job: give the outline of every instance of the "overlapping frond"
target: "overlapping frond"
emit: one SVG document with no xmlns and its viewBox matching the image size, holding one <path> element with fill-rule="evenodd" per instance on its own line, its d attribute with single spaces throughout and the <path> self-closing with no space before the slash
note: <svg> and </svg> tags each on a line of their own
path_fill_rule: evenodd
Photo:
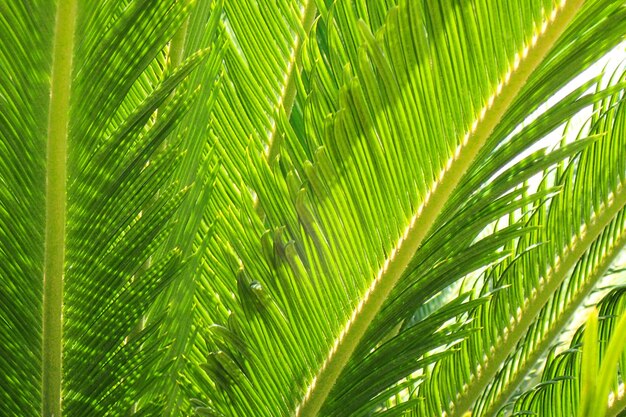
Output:
<svg viewBox="0 0 626 417">
<path fill-rule="evenodd" d="M 194 93 L 189 108 L 172 136 L 184 152 L 174 174 L 181 186 L 186 188 L 186 194 L 176 212 L 176 220 L 163 251 L 179 250 L 184 263 L 181 272 L 158 300 L 149 314 L 163 318 L 159 329 L 162 354 L 160 359 L 167 371 L 153 387 L 154 394 L 163 407 L 160 411 L 161 415 L 187 415 L 192 412 L 189 400 L 196 396 L 197 381 L 191 383 L 186 376 L 189 362 L 196 363 L 189 358 L 195 336 L 194 297 L 197 289 L 196 274 L 201 257 L 197 255 L 207 234 L 201 227 L 206 214 L 205 208 L 213 191 L 213 184 L 218 166 L 214 157 L 210 123 L 212 111 L 217 98 L 223 57 L 224 36 L 219 27 L 221 21 L 223 1 L 204 1 L 194 3 L 185 22 L 181 26 L 170 43 L 166 71 L 174 71 L 198 51 L 204 51 L 207 55 L 180 88 Z"/>
<path fill-rule="evenodd" d="M 542 187 L 557 186 L 563 190 L 549 202 L 540 202 L 540 207 L 524 220 L 530 225 L 542 226 L 521 239 L 516 246 L 516 256 L 486 272 L 482 292 L 489 292 L 496 288 L 501 288 L 490 301 L 472 313 L 473 326 L 480 330 L 463 342 L 458 352 L 443 360 L 436 366 L 428 383 L 424 385 L 421 395 L 427 399 L 425 412 L 432 413 L 456 402 L 464 404 L 458 412 L 462 413 L 487 385 L 492 384 L 473 412 L 480 414 L 496 404 L 488 404 L 496 400 L 502 403 L 529 370 L 570 318 L 572 312 L 599 279 L 623 246 L 621 227 L 624 198 L 620 196 L 624 171 L 624 160 L 620 152 L 614 150 L 624 147 L 620 112 L 622 97 L 621 92 L 598 104 L 588 135 L 597 138 L 564 168 L 558 170 L 546 179 Z M 613 186 L 606 189 L 590 186 L 601 182 Z M 510 352 L 505 368 L 496 370 Z M 574 267 L 574 274 L 569 278 L 569 271 Z M 495 382 L 490 381 L 498 370 Z"/>
<path fill-rule="evenodd" d="M 310 415 L 318 410 L 376 314 L 437 219 L 462 176 L 486 142 L 492 151 L 510 132 L 494 138 L 489 134 L 504 117 L 511 131 L 527 114 L 504 114 L 536 67 L 552 68 L 542 60 L 566 24 L 562 14 L 572 17 L 577 7 L 566 6 L 565 13 L 550 2 L 518 6 L 499 16 L 497 5 L 484 3 L 447 9 L 425 2 L 407 2 L 391 8 L 384 25 L 375 35 L 365 22 L 358 23 L 350 2 L 338 2 L 324 10 L 304 51 L 302 83 L 294 114 L 277 118 L 284 138 L 276 158 L 267 159 L 254 138 L 268 127 L 260 124 L 244 147 L 236 148 L 230 140 L 223 154 L 244 173 L 234 177 L 236 188 L 220 185 L 220 193 L 231 193 L 239 205 L 214 209 L 226 220 L 217 221 L 213 230 L 215 242 L 208 245 L 207 271 L 213 280 L 206 292 L 218 311 L 208 314 L 219 321 L 208 339 L 206 371 L 216 385 L 203 409 L 207 414 Z M 423 282 L 426 300 L 464 274 L 505 257 L 499 247 L 524 233 L 519 225 L 472 249 L 472 240 L 486 225 L 540 197 L 530 196 L 519 202 L 520 193 L 506 195 L 499 208 L 486 204 L 489 195 L 486 191 L 482 201 L 491 211 L 477 214 L 477 228 L 464 239 L 465 261 L 450 281 L 436 282 L 436 275 Z M 453 246 L 453 235 L 463 229 L 457 225 L 434 242 L 432 248 Z M 245 130 L 232 123 L 224 125 L 241 133 L 222 132 L 217 137 L 243 137 Z M 323 410 L 324 414 L 345 413 L 339 400 Z M 494 41 L 487 33 L 507 33 L 506 46 Z M 500 195 L 519 183 L 504 178 Z M 490 251 L 472 263 L 468 259 L 482 248 Z M 562 123 L 570 110 L 554 116 L 550 123 Z M 558 159 L 534 156 L 544 167 Z M 507 163 L 501 160 L 490 167 L 492 175 Z M 578 149 L 574 146 L 559 155 L 568 156 Z M 520 146 L 510 158 L 527 149 Z M 407 377 L 419 364 L 402 374 Z"/>
<path fill-rule="evenodd" d="M 172 181 L 172 174 L 180 160 L 181 152 L 177 140 L 164 143 L 188 107 L 189 100 L 184 93 L 171 96 L 176 88 L 198 62 L 199 56 L 174 73 L 161 74 L 165 57 L 162 52 L 184 18 L 185 2 L 130 2 L 122 7 L 104 5 L 83 14 L 77 25 L 77 41 L 72 88 L 72 110 L 69 123 L 67 242 L 65 306 L 64 410 L 69 414 L 125 413 L 137 406 L 144 393 L 159 378 L 160 370 L 155 365 L 161 352 L 152 337 L 156 334 L 154 324 L 143 325 L 148 308 L 179 268 L 176 251 L 161 251 L 171 219 L 183 196 L 180 185 Z"/>
<path fill-rule="evenodd" d="M 500 407 L 526 374 L 529 368 L 550 345 L 570 319 L 573 313 L 591 291 L 597 286 L 604 274 L 626 244 L 624 233 L 624 208 L 618 205 L 613 209 L 614 215 L 593 241 L 588 242 L 583 254 L 579 256 L 571 272 L 564 270 L 563 283 L 558 287 L 512 354 L 507 360 L 503 369 L 488 393 L 482 399 L 478 409 L 485 407 L 491 401 L 498 400 L 488 408 L 494 412 Z M 564 186 L 564 192 L 554 202 L 559 205 L 545 208 L 546 212 L 539 215 L 547 220 L 549 235 L 533 236 L 532 242 L 537 238 L 551 242 L 556 242 L 555 232 L 569 222 L 583 219 L 579 230 L 585 231 L 585 216 L 576 210 L 566 209 L 564 205 L 582 201 L 582 189 L 586 195 L 605 192 L 605 204 L 610 211 L 611 203 L 621 191 L 624 172 L 624 162 L 618 150 L 623 146 L 623 93 L 604 101 L 596 110 L 596 114 L 591 120 L 590 134 L 599 136 L 598 142 L 581 154 L 580 159 L 567 168 L 558 182 Z M 605 189 L 591 184 L 599 184 L 600 178 L 606 175 L 606 182 L 614 184 Z M 549 249 L 542 245 L 537 254 L 525 256 L 545 256 Z M 557 252 L 556 256 L 564 263 L 568 255 Z M 542 259 L 534 258 L 524 269 Z M 589 208 L 598 206 L 589 202 Z M 557 210 L 568 215 L 567 219 Z M 504 394 L 495 394 L 502 389 Z M 514 270 L 520 274 L 517 265 Z M 584 203 L 575 207 L 585 207 Z M 588 192 L 593 187 L 594 193 Z M 532 275 L 529 271 L 524 276 Z"/>
<path fill-rule="evenodd" d="M 207 416 L 327 416 L 460 415 L 470 408 L 479 415 L 497 412 L 624 245 L 625 161 L 623 79 L 589 92 L 594 79 L 542 110 L 545 101 L 621 40 L 626 29 L 626 7 L 618 0 L 451 1 L 419 0 L 161 0 L 34 2 L 11 0 L 0 5 L 0 186 L 0 414 L 131 415 L 187 415 L 193 410 Z M 551 149 L 536 150 L 544 137 L 590 105 L 595 111 L 583 133 Z M 514 406 L 517 411 L 534 408 L 536 396 L 525 394 Z M 546 174 L 538 189 L 526 182 L 541 172 Z"/>
<path fill-rule="evenodd" d="M 200 2 L 192 12 L 187 32 L 186 54 L 198 48 L 198 42 L 207 30 L 207 20 L 219 26 L 219 39 L 213 43 L 219 57 L 207 65 L 207 72 L 199 71 L 191 81 L 200 85 L 204 101 L 193 108 L 185 126 L 180 131 L 189 150 L 183 162 L 182 176 L 194 184 L 181 211 L 185 225 L 177 229 L 174 244 L 194 236 L 193 244 L 187 246 L 185 256 L 193 255 L 186 266 L 185 275 L 171 292 L 168 302 L 186 317 L 184 324 L 179 323 L 180 313 L 170 314 L 173 341 L 172 350 L 181 358 L 173 376 L 183 388 L 177 395 L 169 395 L 169 413 L 188 412 L 188 399 L 201 396 L 208 386 L 216 385 L 195 367 L 206 361 L 205 339 L 207 326 L 212 323 L 222 323 L 228 319 L 227 307 L 216 307 L 218 294 L 230 293 L 229 285 L 235 285 L 234 281 L 217 290 L 211 287 L 223 279 L 221 269 L 232 260 L 232 256 L 221 255 L 222 251 L 231 252 L 231 247 L 239 245 L 239 240 L 252 232 L 219 232 L 222 228 L 242 224 L 244 217 L 233 219 L 250 199 L 251 176 L 258 175 L 248 165 L 246 154 L 250 152 L 269 158 L 276 140 L 276 121 L 280 112 L 289 113 L 294 104 L 296 65 L 301 47 L 316 10 L 314 2 L 285 1 L 229 2 Z M 258 202 L 246 217 L 257 218 Z M 237 250 L 241 253 L 255 254 L 252 249 Z M 180 402 L 184 403 L 183 411 L 177 411 Z M 209 182 L 214 191 L 206 192 Z M 232 242 L 223 240 L 227 235 Z"/>
<path fill-rule="evenodd" d="M 581 380 L 581 352 L 588 348 L 582 344 L 586 329 L 580 327 L 572 339 L 569 348 L 557 354 L 557 348 L 550 349 L 540 382 L 522 394 L 514 403 L 512 415 L 577 415 L 583 391 L 593 387 L 585 386 Z M 604 364 L 607 347 L 612 339 L 617 322 L 624 313 L 624 288 L 620 286 L 609 293 L 598 305 L 600 321 L 596 329 L 596 346 L 597 359 L 601 366 Z M 623 370 L 626 365 L 626 355 L 622 344 L 621 354 L 618 362 L 609 364 L 613 371 L 609 379 L 610 383 L 611 395 L 604 399 L 608 405 L 607 416 L 614 416 L 621 415 L 625 407 L 624 392 Z M 594 386 L 599 385 L 596 379 L 598 375 L 594 375 Z M 590 404 L 594 408 L 601 404 Z"/>
<path fill-rule="evenodd" d="M 178 140 L 166 142 L 189 107 L 191 95 L 187 89 L 175 90 L 203 58 L 195 55 L 177 70 L 163 73 L 169 42 L 187 13 L 187 1 L 162 1 L 101 2 L 92 6 L 84 2 L 32 2 L 11 1 L 1 6 L 2 37 L 0 44 L 3 68 L 10 70 L 0 78 L 3 112 L 0 140 L 6 152 L 2 163 L 3 205 L 2 243 L 3 247 L 2 324 L 2 386 L 2 415 L 82 415 L 125 415 L 130 412 L 154 414 L 158 408 L 145 393 L 162 372 L 157 331 L 158 316 L 145 323 L 145 316 L 157 297 L 180 270 L 180 257 L 176 249 L 163 251 L 163 245 L 185 190 L 172 176 L 183 154 Z"/>
</svg>

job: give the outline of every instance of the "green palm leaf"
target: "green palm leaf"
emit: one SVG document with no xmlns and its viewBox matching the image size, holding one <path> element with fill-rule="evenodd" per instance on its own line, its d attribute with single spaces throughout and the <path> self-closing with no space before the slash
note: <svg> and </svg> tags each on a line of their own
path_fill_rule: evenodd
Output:
<svg viewBox="0 0 626 417">
<path fill-rule="evenodd" d="M 390 10 L 385 27 L 374 37 L 364 23 L 358 24 L 350 2 L 338 2 L 321 14 L 304 54 L 301 96 L 290 119 L 285 114 L 278 121 L 286 139 L 278 160 L 264 160 L 261 147 L 250 143 L 237 171 L 250 173 L 252 183 L 238 186 L 239 192 L 247 186 L 255 191 L 255 199 L 244 193 L 218 221 L 215 242 L 209 244 L 208 272 L 214 294 L 233 294 L 235 298 L 218 299 L 224 310 L 212 317 L 223 326 L 209 336 L 206 370 L 215 384 L 204 412 L 228 415 L 314 415 L 326 402 L 323 415 L 342 415 L 376 409 L 382 399 L 369 392 L 359 405 L 350 402 L 355 375 L 368 375 L 361 360 L 382 338 L 366 339 L 360 351 L 357 345 L 370 325 L 388 326 L 389 321 L 380 310 L 415 255 L 432 269 L 435 249 L 443 246 L 452 258 L 450 232 L 464 230 L 460 223 L 435 238 L 424 241 L 439 216 L 474 157 L 486 157 L 505 142 L 508 131 L 490 135 L 492 129 L 507 125 L 510 132 L 527 115 L 507 108 L 526 87 L 531 92 L 565 61 L 545 55 L 558 35 L 549 35 L 546 46 L 531 38 L 546 19 L 545 30 L 565 30 L 565 24 L 550 24 L 552 13 L 520 8 L 509 51 L 493 62 L 485 57 L 493 52 L 473 52 L 470 58 L 487 60 L 463 72 L 455 71 L 465 51 L 489 51 L 494 47 L 480 31 L 492 31 L 504 24 L 497 15 L 447 14 L 434 5 L 406 3 Z M 424 297 L 412 300 L 415 307 L 464 274 L 506 256 L 491 249 L 472 265 L 467 264 L 447 281 L 405 281 Z M 562 48 L 573 55 L 577 44 L 597 43 L 603 35 L 601 10 L 595 9 L 597 20 L 590 19 L 588 37 L 578 40 L 566 35 Z M 538 140 L 541 131 L 562 121 L 581 103 L 572 97 L 533 133 Z M 511 140 L 512 153 L 494 157 L 493 165 L 481 172 L 486 181 L 516 155 L 528 147 Z M 479 217 L 478 228 L 468 232 L 461 248 L 468 248 L 480 230 L 503 214 L 495 210 Z M 384 373 L 384 359 L 401 352 L 399 343 L 371 365 L 373 378 Z M 525 41 L 543 46 L 519 62 L 534 62 L 532 69 L 515 63 L 515 51 L 523 57 Z M 494 238 L 494 249 L 523 233 L 518 227 Z M 445 33 L 464 33 L 451 46 L 429 41 Z M 471 156 L 449 157 L 466 137 Z M 406 362 L 425 354 L 434 347 L 426 344 L 422 351 L 407 353 Z M 459 200 L 471 196 L 478 185 L 459 191 Z M 427 364 L 426 360 L 400 373 L 404 377 Z M 550 86 L 566 82 L 569 78 L 554 74 Z M 358 372 L 344 380 L 337 379 L 347 364 L 346 372 Z M 521 207 L 512 196 L 508 202 L 511 212 Z M 334 394 L 330 390 L 336 382 L 346 392 Z M 263 210 L 260 217 L 255 216 L 256 198 Z M 496 10 L 495 6 L 475 6 L 476 10 Z M 501 78 L 515 87 L 497 86 Z M 498 111 L 482 111 L 485 102 Z M 424 39 L 412 39 L 424 28 Z M 531 80 L 527 78 L 534 67 L 539 67 Z M 439 344 L 451 339 L 440 334 Z M 491 196 L 487 190 L 481 196 L 484 201 Z M 561 157 L 577 151 L 570 147 Z M 477 93 L 460 94 L 459 88 Z M 473 134 L 481 144 L 474 148 Z M 228 158 L 242 158 L 240 151 Z M 347 365 L 354 352 L 355 364 Z M 204 305 L 215 296 L 208 293 Z M 508 78 L 520 76 L 519 83 Z M 334 403 L 334 395 L 344 396 Z"/>
<path fill-rule="evenodd" d="M 598 304 L 600 320 L 594 327 L 589 327 L 589 323 L 593 323 L 591 316 L 585 329 L 579 328 L 572 339 L 570 347 L 557 354 L 555 348 L 550 350 L 544 372 L 541 377 L 541 382 L 524 393 L 514 402 L 514 415 L 521 415 L 525 413 L 536 413 L 540 415 L 577 415 L 587 391 L 596 385 L 601 386 L 598 381 L 604 381 L 614 391 L 610 405 L 608 399 L 603 404 L 596 398 L 590 398 L 591 402 L 587 402 L 589 413 L 584 415 L 613 416 L 620 415 L 624 408 L 624 397 L 618 393 L 623 384 L 622 375 L 625 364 L 623 345 L 623 319 L 621 329 L 617 329 L 618 319 L 623 317 L 624 295 L 624 287 L 619 287 L 607 294 Z M 589 350 L 595 355 L 595 373 L 590 380 L 592 384 L 585 383 L 583 374 L 585 365 L 594 358 L 588 357 L 585 362 L 585 355 Z M 595 334 L 590 338 L 587 329 L 593 329 Z M 618 355 L 607 354 L 612 351 Z M 595 311 L 597 321 L 598 310 Z M 600 410 L 603 405 L 606 410 Z M 563 401 L 566 397 L 570 401 Z M 602 376 L 602 380 L 597 379 Z"/>
<path fill-rule="evenodd" d="M 169 76 L 163 73 L 166 46 L 185 15 L 184 2 L 129 2 L 103 3 L 93 7 L 73 2 L 40 2 L 27 6 L 21 2 L 3 2 L 0 46 L 2 66 L 9 69 L 0 84 L 3 120 L 0 141 L 7 152 L 2 161 L 2 240 L 3 288 L 0 309 L 3 337 L 2 415 L 66 415 L 121 415 L 131 410 L 160 375 L 154 323 L 141 329 L 142 318 L 163 288 L 178 274 L 180 258 L 175 251 L 160 251 L 173 215 L 184 193 L 170 174 L 182 156 L 178 142 L 164 143 L 189 105 L 185 94 L 168 98 L 199 60 L 197 56 Z M 141 405 L 153 410 L 148 398 Z"/>
<path fill-rule="evenodd" d="M 516 249 L 517 257 L 507 260 L 486 273 L 483 292 L 499 287 L 507 288 L 497 293 L 486 305 L 471 313 L 476 327 L 485 329 L 467 339 L 458 353 L 442 361 L 434 374 L 432 389 L 425 385 L 425 398 L 434 398 L 427 393 L 443 386 L 456 387 L 447 396 L 463 393 L 456 401 L 472 401 L 484 387 L 480 384 L 493 379 L 493 363 L 501 366 L 504 356 L 511 354 L 493 382 L 487 396 L 474 412 L 479 415 L 495 413 L 528 371 L 565 325 L 574 310 L 594 286 L 623 247 L 621 220 L 624 203 L 619 201 L 620 185 L 624 167 L 622 155 L 609 150 L 622 147 L 621 117 L 615 114 L 621 106 L 618 96 L 606 101 L 608 109 L 605 113 L 600 107 L 591 121 L 591 135 L 601 137 L 585 149 L 566 166 L 545 178 L 544 187 L 552 180 L 563 190 L 548 203 L 542 202 L 540 208 L 526 219 L 529 224 L 545 225 L 521 240 Z M 481 366 L 463 378 L 450 378 L 450 371 L 469 361 Z M 613 187 L 608 190 L 589 186 L 605 176 L 615 180 Z M 471 380 L 474 385 L 469 390 L 461 388 Z M 603 155 L 602 163 L 596 159 L 598 155 Z M 496 404 L 486 405 L 495 400 Z M 523 343 L 518 343 L 523 336 Z"/>
<path fill-rule="evenodd" d="M 626 8 L 621 0 L 448 1 L 414 0 L 209 0 L 35 1 L 11 0 L 0 5 L 0 191 L 0 415 L 103 415 L 312 416 L 485 415 L 537 412 L 567 415 L 578 408 L 578 332 L 570 350 L 557 355 L 554 347 L 574 312 L 593 294 L 624 246 L 624 78 L 618 70 L 609 82 L 601 74 L 564 94 L 562 89 L 625 38 Z M 601 341 L 623 333 L 612 325 L 621 292 L 618 288 L 599 304 Z M 564 134 L 561 143 L 546 145 L 546 139 L 586 110 L 593 114 L 577 135 Z M 544 351 L 550 350 L 541 386 L 532 389 L 527 376 L 538 372 Z M 587 349 L 583 374 L 593 374 L 593 349 Z M 611 416 L 623 411 L 620 397 L 608 409 Z M 584 395 L 604 398 L 604 388 Z"/>
</svg>

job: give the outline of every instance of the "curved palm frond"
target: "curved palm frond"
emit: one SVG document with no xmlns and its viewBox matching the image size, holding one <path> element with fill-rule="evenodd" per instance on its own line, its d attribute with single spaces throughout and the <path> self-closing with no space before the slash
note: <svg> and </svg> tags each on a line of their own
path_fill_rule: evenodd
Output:
<svg viewBox="0 0 626 417">
<path fill-rule="evenodd" d="M 417 251 L 425 270 L 436 265 L 439 258 L 425 257 L 437 248 L 451 249 L 454 235 L 465 229 L 459 224 L 428 240 L 428 232 L 441 229 L 445 222 L 437 223 L 440 214 L 455 215 L 445 206 L 455 195 L 472 196 L 479 185 L 452 194 L 475 157 L 486 159 L 507 142 L 514 151 L 493 159 L 488 171 L 470 171 L 469 176 L 483 174 L 487 179 L 528 147 L 510 140 L 508 134 L 529 114 L 520 112 L 522 96 L 530 95 L 538 106 L 555 85 L 565 84 L 576 72 L 564 77 L 550 72 L 563 65 L 563 50 L 570 59 L 577 47 L 605 41 L 604 12 L 599 8 L 585 8 L 588 36 L 577 40 L 567 33 L 561 49 L 548 56 L 549 49 L 566 26 L 563 15 L 573 17 L 576 7 L 568 4 L 563 14 L 546 2 L 546 9 L 519 6 L 512 20 L 482 11 L 499 9 L 489 3 L 447 10 L 425 3 L 403 3 L 390 9 L 385 24 L 375 36 L 364 22 L 358 24 L 350 2 L 338 2 L 323 10 L 304 47 L 302 85 L 291 117 L 284 113 L 278 120 L 284 139 L 276 159 L 267 160 L 258 146 L 236 152 L 240 171 L 253 173 L 237 190 L 253 189 L 255 199 L 245 195 L 238 205 L 220 209 L 225 219 L 209 245 L 208 296 L 221 311 L 207 316 L 220 323 L 209 332 L 206 371 L 215 384 L 203 409 L 208 415 L 314 415 L 321 407 L 324 415 L 371 412 L 381 403 L 380 392 L 430 361 L 426 359 L 360 399 L 359 408 L 349 401 L 360 386 L 351 377 L 339 381 L 336 394 L 330 391 L 344 369 L 368 374 L 363 356 L 371 351 L 358 345 L 372 321 L 388 324 L 385 313 L 378 314 L 392 290 Z M 497 249 L 524 233 L 520 224 L 494 237 L 487 255 L 470 244 L 485 226 L 547 194 L 549 190 L 537 196 L 508 195 L 500 208 L 478 214 L 477 229 L 468 233 L 457 253 L 463 264 L 451 280 L 438 282 L 435 275 L 422 282 L 414 275 L 425 301 L 466 273 L 492 263 L 507 255 Z M 551 115 L 534 135 L 565 121 L 581 103 L 576 96 Z M 486 34 L 501 29 L 506 22 L 507 30 L 512 23 L 509 51 L 494 44 Z M 401 351 L 401 342 L 369 363 L 377 376 L 384 372 L 384 358 Z M 425 344 L 424 351 L 407 353 L 406 363 L 426 353 L 436 345 Z M 559 157 L 572 156 L 583 144 L 564 150 Z M 376 348 L 380 338 L 364 340 L 362 345 Z M 446 344 L 452 336 L 433 335 L 433 340 Z M 489 190 L 484 190 L 482 207 L 489 207 Z M 579 69 L 591 63 L 594 55 L 589 52 Z M 534 156 L 547 165 L 558 159 L 553 158 Z M 518 183 L 509 179 L 498 184 L 512 188 Z M 476 66 L 462 67 L 459 63 L 481 60 Z M 465 148 L 464 137 L 471 156 L 454 152 Z M 605 46 L 613 46 L 621 39 L 615 35 Z M 231 143 L 230 135 L 226 130 L 220 140 Z M 404 318 L 412 307 L 403 304 Z M 461 314 L 451 307 L 450 318 Z M 472 249 L 481 256 L 471 260 Z M 479 146 L 469 138 L 477 134 Z"/>
<path fill-rule="evenodd" d="M 624 245 L 622 227 L 624 204 L 621 185 L 625 166 L 623 158 L 616 150 L 624 146 L 622 128 L 622 89 L 619 94 L 599 103 L 588 134 L 599 138 L 563 167 L 549 174 L 542 187 L 551 181 L 563 190 L 548 202 L 541 202 L 539 209 L 526 218 L 528 224 L 540 226 L 519 241 L 516 248 L 516 257 L 508 259 L 486 272 L 482 292 L 503 288 L 487 303 L 471 313 L 474 325 L 480 330 L 463 342 L 458 352 L 440 362 L 433 372 L 432 381 L 424 386 L 423 396 L 431 401 L 429 411 L 449 402 L 463 403 L 462 412 L 468 405 L 463 401 L 474 401 L 487 385 L 492 385 L 473 412 L 478 415 L 490 415 L 498 409 L 520 382 L 539 357 L 566 324 L 572 313 L 598 281 Z M 462 378 L 452 370 L 467 369 L 467 364 L 476 364 L 476 369 Z M 613 185 L 606 188 L 592 186 L 600 183 Z M 491 381 L 497 371 L 497 378 Z"/>
<path fill-rule="evenodd" d="M 190 105 L 187 91 L 174 91 L 203 57 L 198 54 L 172 73 L 164 74 L 167 46 L 186 13 L 186 2 L 174 1 L 105 2 L 88 6 L 82 2 L 32 2 L 8 1 L 1 6 L 0 61 L 10 76 L 3 75 L 0 84 L 3 111 L 0 144 L 5 151 L 2 161 L 2 242 L 3 285 L 0 309 L 2 337 L 1 415 L 122 415 L 131 411 L 152 414 L 158 409 L 146 394 L 162 373 L 155 322 L 140 324 L 158 295 L 180 271 L 180 256 L 176 250 L 161 251 L 175 212 L 185 194 L 171 174 L 183 155 L 178 141 L 165 142 Z"/>
<path fill-rule="evenodd" d="M 219 270 L 219 264 L 231 259 L 226 257 L 214 263 L 215 256 L 237 242 L 244 233 L 235 233 L 238 237 L 233 243 L 213 240 L 223 227 L 229 227 L 230 210 L 238 211 L 252 201 L 248 186 L 254 173 L 246 166 L 245 152 L 256 152 L 272 159 L 273 143 L 278 143 L 276 122 L 279 112 L 289 113 L 295 96 L 295 64 L 303 38 L 316 12 L 315 2 L 226 2 L 198 2 L 191 12 L 185 36 L 184 54 L 188 55 L 210 42 L 217 51 L 205 65 L 205 70 L 196 72 L 191 78 L 191 84 L 200 86 L 200 100 L 192 109 L 184 125 L 178 130 L 188 150 L 180 175 L 190 186 L 190 195 L 179 212 L 183 220 L 170 241 L 177 247 L 184 241 L 183 255 L 190 258 L 181 277 L 162 300 L 171 320 L 167 332 L 172 343 L 168 348 L 176 363 L 169 382 L 160 389 L 167 397 L 167 413 L 173 415 L 191 413 L 189 399 L 201 397 L 204 390 L 213 384 L 196 366 L 206 360 L 204 339 L 207 321 L 224 322 L 228 316 L 226 308 L 216 307 L 221 301 L 208 277 L 207 268 Z M 206 39 L 207 28 L 216 24 L 219 36 Z M 252 209 L 261 212 L 257 203 Z M 258 23 L 250 26 L 250 20 Z"/>
<path fill-rule="evenodd" d="M 623 93 L 601 102 L 590 122 L 590 134 L 599 136 L 597 143 L 582 153 L 579 160 L 574 161 L 561 173 L 561 177 L 558 181 L 564 188 L 564 192 L 555 199 L 555 206 L 550 205 L 541 216 L 547 219 L 546 235 L 539 237 L 544 242 L 556 242 L 557 238 L 553 234 L 567 222 L 582 221 L 578 231 L 580 238 L 584 237 L 588 216 L 592 213 L 598 213 L 603 204 L 609 211 L 614 197 L 621 189 L 619 178 L 623 178 L 624 160 L 613 151 L 623 146 Z M 524 376 L 528 369 L 550 345 L 569 321 L 573 313 L 591 291 L 596 287 L 607 270 L 621 252 L 625 243 L 623 225 L 624 208 L 617 206 L 613 208 L 614 213 L 606 225 L 597 235 L 596 239 L 589 239 L 587 244 L 577 243 L 583 246 L 584 253 L 577 257 L 572 271 L 563 267 L 561 277 L 562 281 L 527 332 L 512 356 L 507 362 L 501 374 L 508 373 L 507 379 L 506 395 L 499 394 L 499 401 L 488 408 L 496 411 Z M 581 193 L 584 188 L 586 196 L 590 197 L 599 193 L 605 193 L 604 203 L 589 203 L 589 212 L 583 214 L 586 204 L 575 204 L 581 211 L 565 209 L 565 205 L 574 205 L 573 201 L 582 201 Z M 615 181 L 608 189 L 590 185 L 599 183 L 601 177 L 607 178 L 607 182 Z M 565 263 L 569 257 L 567 253 L 560 252 L 556 255 Z M 514 270 L 522 275 L 528 268 L 521 265 L 522 270 L 515 266 Z M 545 246 L 540 252 L 529 256 L 545 256 Z M 535 259 L 523 262 L 530 267 Z M 601 152 L 604 159 L 597 159 Z M 495 385 L 501 384 L 502 380 L 497 380 Z M 558 215 L 559 211 L 567 215 Z M 595 197 L 602 201 L 602 197 Z"/>
<path fill-rule="evenodd" d="M 626 8 L 621 0 L 456 0 L 445 3 L 432 0 L 209 0 L 31 1 L 8 0 L 0 6 L 0 148 L 0 415 L 139 415 L 276 416 L 448 416 L 575 411 L 579 400 L 577 345 L 559 356 L 551 349 L 542 385 L 512 401 L 546 349 L 550 349 L 570 318 L 594 289 L 625 244 L 624 76 L 619 71 L 608 84 L 598 75 L 563 95 L 562 89 L 625 38 Z M 601 340 L 615 334 L 612 317 L 622 308 L 620 287 L 601 303 Z M 579 135 L 565 134 L 559 145 L 545 145 L 546 138 L 589 108 L 594 113 Z M 615 416 L 624 408 L 621 396 L 608 411 Z M 541 403 L 557 394 L 577 401 Z"/>
<path fill-rule="evenodd" d="M 591 338 L 585 328 L 579 328 L 573 338 L 569 348 L 557 354 L 555 348 L 550 349 L 540 383 L 523 393 L 514 403 L 513 415 L 522 415 L 530 413 L 538 415 L 580 415 L 581 399 L 587 397 L 586 392 L 598 385 L 601 368 L 606 382 L 612 391 L 611 398 L 606 397 L 606 401 L 596 401 L 589 403 L 591 415 L 605 416 L 617 416 L 625 409 L 622 378 L 626 357 L 623 348 L 623 334 L 616 332 L 619 316 L 623 317 L 624 305 L 624 288 L 620 287 L 613 290 L 598 303 L 598 308 L 600 320 L 593 328 L 595 333 Z M 594 354 L 597 373 L 593 375 L 590 386 L 584 384 L 581 366 L 584 356 L 589 350 Z M 612 349 L 619 354 L 619 359 L 606 356 L 610 343 L 616 344 Z M 603 406 L 606 410 L 599 410 Z M 589 357 L 586 362 L 593 358 Z"/>
</svg>

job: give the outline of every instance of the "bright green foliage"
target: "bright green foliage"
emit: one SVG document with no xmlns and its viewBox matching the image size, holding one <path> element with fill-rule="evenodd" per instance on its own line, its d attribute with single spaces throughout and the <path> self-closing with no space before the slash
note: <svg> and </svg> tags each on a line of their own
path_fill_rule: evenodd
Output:
<svg viewBox="0 0 626 417">
<path fill-rule="evenodd" d="M 541 382 L 532 390 L 525 393 L 515 402 L 515 411 L 529 410 L 539 415 L 570 415 L 602 417 L 621 415 L 625 406 L 623 396 L 612 395 L 610 401 L 606 401 L 610 392 L 617 393 L 622 380 L 616 377 L 616 368 L 622 374 L 626 368 L 626 352 L 625 347 L 626 323 L 624 288 L 620 287 L 607 294 L 598 304 L 598 309 L 593 307 L 584 329 L 580 328 L 573 336 L 570 348 L 556 355 L 553 349 L 548 355 Z"/>
<path fill-rule="evenodd" d="M 626 38 L 626 7 L 622 0 L 114 0 L 4 0 L 0 8 L 0 416 L 296 416 L 486 416 L 536 413 L 541 416 L 620 415 L 626 408 L 622 376 L 625 364 L 622 283 L 616 276 L 607 292 L 605 277 L 626 243 L 626 79 L 621 70 L 589 80 L 565 94 L 554 95 Z M 597 302 L 584 337 L 580 331 L 568 340 L 567 325 Z M 569 123 L 584 109 L 592 114 L 582 128 Z M 559 143 L 544 140 L 568 124 Z M 599 373 L 602 384 L 589 388 Z"/>
</svg>

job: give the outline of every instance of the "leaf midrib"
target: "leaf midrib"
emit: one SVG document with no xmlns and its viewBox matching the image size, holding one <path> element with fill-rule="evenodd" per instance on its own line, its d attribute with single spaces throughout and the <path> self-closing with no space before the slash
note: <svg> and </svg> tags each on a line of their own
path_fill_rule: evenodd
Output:
<svg viewBox="0 0 626 417">
<path fill-rule="evenodd" d="M 370 286 L 357 306 L 333 345 L 326 359 L 322 364 L 318 373 L 312 380 L 295 412 L 296 417 L 314 417 L 319 412 L 339 375 L 346 365 L 367 329 L 407 267 L 423 240 L 429 233 L 443 207 L 491 134 L 519 93 L 532 73 L 541 63 L 583 4 L 584 0 L 574 0 L 564 4 L 554 10 L 537 35 L 533 37 L 531 44 L 522 49 L 522 53 L 517 55 L 511 69 L 504 76 L 494 95 L 489 98 L 485 106 L 453 155 L 444 167 L 441 173 L 407 227 Z"/>
<path fill-rule="evenodd" d="M 43 292 L 42 342 L 42 416 L 47 417 L 61 417 L 62 374 L 63 296 L 63 285 L 65 254 L 67 151 L 72 66 L 77 9 L 77 0 L 64 0 L 58 2 L 54 33 L 50 91 L 47 138 L 45 225 Z"/>
</svg>

